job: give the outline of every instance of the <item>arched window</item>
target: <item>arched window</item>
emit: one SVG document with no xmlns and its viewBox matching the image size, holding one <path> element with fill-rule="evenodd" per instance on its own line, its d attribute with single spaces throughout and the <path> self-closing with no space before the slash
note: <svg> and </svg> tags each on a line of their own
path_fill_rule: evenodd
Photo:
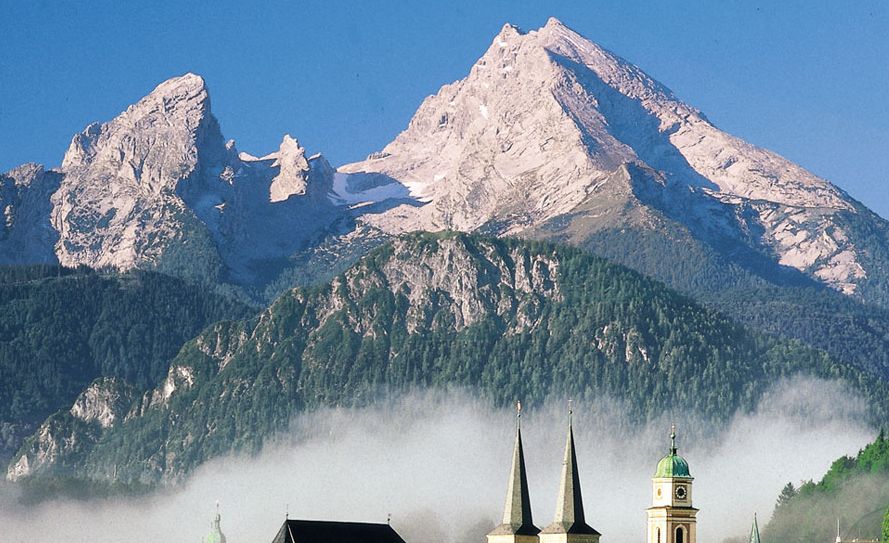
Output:
<svg viewBox="0 0 889 543">
<path fill-rule="evenodd" d="M 661 543 L 661 531 L 659 527 L 658 526 L 656 533 L 656 543 Z"/>
<path fill-rule="evenodd" d="M 681 526 L 676 528 L 675 541 L 675 543 L 685 543 L 684 538 L 684 530 Z"/>
</svg>

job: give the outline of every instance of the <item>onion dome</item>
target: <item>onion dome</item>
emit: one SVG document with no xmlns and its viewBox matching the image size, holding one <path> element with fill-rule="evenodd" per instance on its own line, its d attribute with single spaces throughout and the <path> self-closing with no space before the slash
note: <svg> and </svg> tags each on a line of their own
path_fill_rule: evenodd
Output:
<svg viewBox="0 0 889 543">
<path fill-rule="evenodd" d="M 675 441 L 676 435 L 674 426 L 671 432 L 671 444 L 670 453 L 661 459 L 658 463 L 654 478 L 669 478 L 678 477 L 691 478 L 688 463 L 685 459 L 677 454 L 677 449 Z"/>
</svg>

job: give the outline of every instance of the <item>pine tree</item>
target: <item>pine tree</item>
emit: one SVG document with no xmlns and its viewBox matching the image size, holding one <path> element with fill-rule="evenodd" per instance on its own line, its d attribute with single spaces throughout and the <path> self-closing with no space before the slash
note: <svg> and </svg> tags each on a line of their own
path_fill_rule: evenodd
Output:
<svg viewBox="0 0 889 543">
<path fill-rule="evenodd" d="M 793 500 L 798 494 L 797 490 L 791 482 L 788 482 L 782 490 L 778 498 L 776 505 L 776 509 L 781 507 L 787 504 Z"/>
<path fill-rule="evenodd" d="M 887 508 L 886 512 L 883 519 L 882 526 L 882 543 L 889 543 L 889 508 Z"/>
</svg>

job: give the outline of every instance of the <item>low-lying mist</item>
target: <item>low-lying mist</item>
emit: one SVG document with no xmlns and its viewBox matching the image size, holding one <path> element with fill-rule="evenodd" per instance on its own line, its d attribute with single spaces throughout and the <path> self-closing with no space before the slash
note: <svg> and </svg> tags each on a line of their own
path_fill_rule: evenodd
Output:
<svg viewBox="0 0 889 543">
<path fill-rule="evenodd" d="M 515 416 L 513 410 L 492 408 L 468 394 L 429 394 L 409 395 L 366 409 L 331 409 L 297 417 L 290 433 L 279 438 L 256 457 L 230 456 L 207 463 L 181 487 L 130 500 L 52 501 L 29 507 L 17 504 L 14 486 L 0 487 L 0 540 L 25 543 L 64 540 L 68 543 L 200 542 L 208 530 L 217 499 L 221 503 L 222 528 L 230 543 L 270 542 L 286 516 L 296 518 L 385 522 L 391 513 L 391 523 L 409 543 L 480 543 L 502 514 L 514 436 Z M 574 406 L 574 427 L 587 522 L 603 534 L 603 542 L 644 542 L 650 480 L 657 462 L 668 450 L 670 422 L 677 422 L 679 453 L 688 459 L 692 471 L 701 542 L 715 542 L 747 533 L 755 511 L 763 524 L 770 517 L 776 497 L 785 483 L 821 477 L 835 458 L 856 452 L 876 434 L 865 424 L 864 407 L 856 396 L 833 382 L 800 379 L 779 383 L 764 397 L 755 413 L 739 415 L 721 428 L 707 428 L 691 414 L 677 414 L 640 426 L 627 418 L 617 403 L 604 401 Z M 566 401 L 554 401 L 541 408 L 525 411 L 521 420 L 535 525 L 543 527 L 553 519 L 567 423 Z"/>
</svg>

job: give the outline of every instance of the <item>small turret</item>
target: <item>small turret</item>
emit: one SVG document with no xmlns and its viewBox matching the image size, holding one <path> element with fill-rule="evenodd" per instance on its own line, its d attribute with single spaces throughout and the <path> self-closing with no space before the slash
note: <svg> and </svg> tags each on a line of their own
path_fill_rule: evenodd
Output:
<svg viewBox="0 0 889 543">
<path fill-rule="evenodd" d="M 658 463 L 655 476 L 656 478 L 679 477 L 690 477 L 688 462 L 682 457 L 677 454 L 675 426 L 671 427 L 671 445 L 669 454 L 662 458 Z"/>
</svg>

